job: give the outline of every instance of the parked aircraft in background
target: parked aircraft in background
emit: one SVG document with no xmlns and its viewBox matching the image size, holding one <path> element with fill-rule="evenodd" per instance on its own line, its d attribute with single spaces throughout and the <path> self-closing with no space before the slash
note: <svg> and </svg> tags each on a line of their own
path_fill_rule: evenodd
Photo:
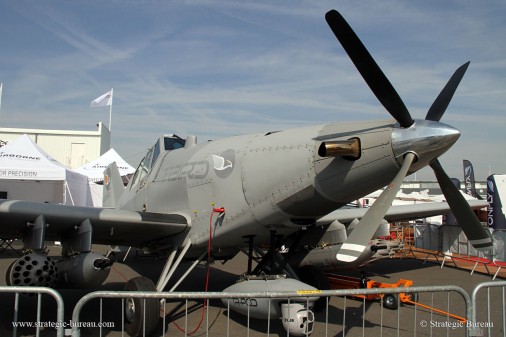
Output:
<svg viewBox="0 0 506 337">
<path fill-rule="evenodd" d="M 125 189 L 114 164 L 106 169 L 104 208 L 75 207 L 10 200 L 0 201 L 0 236 L 4 238 L 22 238 L 28 254 L 16 260 L 6 273 L 10 284 L 55 286 L 58 281 L 66 286 L 96 287 L 106 279 L 112 260 L 91 252 L 92 243 L 133 246 L 167 258 L 166 265 L 156 285 L 149 278 L 134 278 L 125 285 L 128 290 L 163 291 L 182 260 L 227 260 L 244 248 L 251 257 L 256 247 L 271 247 L 254 270 L 250 261 L 245 279 L 234 290 L 255 290 L 254 274 L 288 274 L 289 278 L 271 280 L 286 290 L 307 289 L 310 285 L 294 280 L 311 266 L 330 268 L 360 264 L 369 259 L 377 247 L 369 242 L 383 219 L 391 221 L 421 217 L 442 212 L 451 208 L 475 249 L 486 250 L 493 246 L 490 238 L 459 191 L 454 187 L 437 159 L 455 143 L 460 135 L 458 130 L 440 121 L 469 64 L 459 67 L 429 109 L 424 120 L 414 120 L 391 84 L 343 17 L 334 9 L 326 14 L 328 24 L 372 91 L 395 120 L 356 122 L 342 122 L 232 137 L 199 144 L 193 135 L 183 139 L 175 135 L 161 136 L 150 149 Z M 404 177 L 428 165 L 433 168 L 448 203 L 390 207 Z M 133 298 L 126 307 L 127 331 L 132 337 L 152 332 L 158 324 L 160 302 L 148 299 L 144 304 Z M 311 333 L 311 309 L 304 301 L 300 308 L 286 312 L 299 315 L 289 319 L 296 323 L 287 329 L 293 334 L 303 335 Z M 344 205 L 388 185 L 371 208 L 341 209 Z M 62 258 L 58 264 L 44 254 L 44 240 L 62 241 Z M 356 219 L 352 233 L 342 243 L 335 232 Z M 282 243 L 289 246 L 288 254 L 277 254 Z M 266 317 L 268 308 L 261 306 L 259 316 Z"/>
</svg>

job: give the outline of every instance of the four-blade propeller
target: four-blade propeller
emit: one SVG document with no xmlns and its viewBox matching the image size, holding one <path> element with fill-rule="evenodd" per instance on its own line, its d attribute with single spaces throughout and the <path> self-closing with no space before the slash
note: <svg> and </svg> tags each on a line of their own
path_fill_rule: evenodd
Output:
<svg viewBox="0 0 506 337">
<path fill-rule="evenodd" d="M 410 114 L 402 100 L 393 86 L 377 64 L 361 41 L 340 13 L 334 10 L 327 12 L 325 17 L 328 24 L 354 64 L 372 91 L 385 108 L 399 123 L 403 127 L 410 127 L 414 122 Z"/>
<path fill-rule="evenodd" d="M 332 9 L 325 16 L 327 22 L 335 35 L 371 90 L 385 108 L 399 124 L 401 128 L 409 128 L 416 124 L 404 103 L 393 86 L 355 33 L 340 13 Z M 407 151 L 402 167 L 392 182 L 368 211 L 337 254 L 337 258 L 346 261 L 352 261 L 356 259 L 367 245 L 385 214 L 400 186 L 400 183 L 408 173 L 410 165 L 416 158 L 412 152 Z M 492 249 L 492 243 L 489 233 L 481 224 L 476 216 L 458 190 L 453 184 L 436 158 L 430 165 L 434 171 L 443 192 L 451 209 L 466 235 L 475 248 L 479 250 L 487 250 Z M 468 62 L 457 69 L 429 109 L 425 119 L 429 121 L 439 122 L 450 102 L 469 65 Z"/>
</svg>

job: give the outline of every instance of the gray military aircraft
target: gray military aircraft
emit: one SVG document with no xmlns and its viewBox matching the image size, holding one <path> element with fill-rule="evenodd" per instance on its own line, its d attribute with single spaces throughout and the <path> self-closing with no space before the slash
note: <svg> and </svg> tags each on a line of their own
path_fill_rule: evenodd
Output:
<svg viewBox="0 0 506 337">
<path fill-rule="evenodd" d="M 320 280 L 314 269 L 364 264 L 379 247 L 371 239 L 381 221 L 416 218 L 437 214 L 451 208 L 471 243 L 478 250 L 492 249 L 492 241 L 465 200 L 449 179 L 437 159 L 459 139 L 460 131 L 440 121 L 470 62 L 458 68 L 429 109 L 424 120 L 414 120 L 396 91 L 352 29 L 336 10 L 326 13 L 328 24 L 366 82 L 393 120 L 336 123 L 239 136 L 198 144 L 195 135 L 183 139 L 175 135 L 162 136 L 148 151 L 128 185 L 124 187 L 114 164 L 107 168 L 104 183 L 104 208 L 77 207 L 10 200 L 0 201 L 0 238 L 22 238 L 27 254 L 13 262 L 6 275 L 9 284 L 54 286 L 58 283 L 76 287 L 96 287 L 104 281 L 113 262 L 108 258 L 92 252 L 92 243 L 133 246 L 167 258 L 165 267 L 157 283 L 141 277 L 129 281 L 124 288 L 131 290 L 163 291 L 182 260 L 195 260 L 190 270 L 202 259 L 227 260 L 243 249 L 249 254 L 248 274 L 287 272 L 293 278 Z M 390 207 L 403 179 L 427 165 L 432 167 L 448 203 Z M 134 336 L 155 330 L 159 319 L 159 301 L 146 301 L 146 307 L 132 299 L 126 309 L 127 331 Z M 388 185 L 373 206 L 367 209 L 345 209 L 346 204 Z M 60 240 L 62 244 L 62 260 L 56 262 L 44 254 L 44 240 Z M 251 261 L 256 247 L 270 247 L 254 270 Z M 354 230 L 344 240 L 336 233 L 352 221 Z M 287 254 L 277 254 L 282 243 L 290 247 Z M 477 202 L 471 206 L 482 207 L 487 203 Z"/>
</svg>

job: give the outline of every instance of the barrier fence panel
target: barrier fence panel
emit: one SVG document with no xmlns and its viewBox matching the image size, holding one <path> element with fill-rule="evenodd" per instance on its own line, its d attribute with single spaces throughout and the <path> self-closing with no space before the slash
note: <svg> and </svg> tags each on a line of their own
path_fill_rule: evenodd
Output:
<svg viewBox="0 0 506 337">
<path fill-rule="evenodd" d="M 441 251 L 441 238 L 440 234 L 441 230 L 441 225 L 429 224 L 419 224 L 415 223 L 414 226 L 415 243 L 415 247 L 418 248 L 435 251 Z"/>
<path fill-rule="evenodd" d="M 307 304 L 307 296 L 317 296 L 323 301 L 316 306 L 322 309 L 315 312 L 312 336 L 491 336 L 506 336 L 506 281 L 480 283 L 474 290 L 471 297 L 460 287 L 448 286 L 330 290 L 314 293 L 274 292 L 226 293 L 221 292 L 199 293 L 116 292 L 108 291 L 97 291 L 84 296 L 75 306 L 71 321 L 64 322 L 64 305 L 60 294 L 53 289 L 40 287 L 0 287 L 0 293 L 13 295 L 13 299 L 3 295 L 0 312 L 2 318 L 1 335 L 24 336 L 109 336 L 126 336 L 125 329 L 126 320 L 124 313 L 130 299 L 141 299 L 141 303 L 148 299 L 163 300 L 160 325 L 154 336 L 186 336 L 195 335 L 218 336 L 289 336 L 280 319 L 258 319 L 251 315 L 242 315 L 232 310 L 236 305 L 246 303 L 249 312 L 253 312 L 263 298 L 267 300 L 267 307 L 281 299 L 288 303 L 294 302 Z M 46 297 L 53 297 L 56 313 L 51 310 L 41 311 L 42 303 L 47 308 Z M 392 309 L 392 299 L 399 299 L 398 308 Z"/>
<path fill-rule="evenodd" d="M 285 292 L 225 293 L 221 292 L 193 293 L 120 292 L 100 291 L 87 294 L 76 304 L 72 316 L 73 325 L 72 337 L 93 335 L 102 336 L 122 335 L 126 324 L 124 312 L 132 299 L 140 299 L 145 306 L 145 300 L 154 299 L 162 300 L 160 326 L 153 336 L 289 336 L 280 319 L 274 318 L 270 320 L 254 318 L 253 312 L 265 298 L 268 307 L 279 299 L 283 299 L 287 302 L 297 302 L 306 303 L 308 296 L 317 296 L 324 300 L 316 305 L 322 309 L 315 312 L 312 336 L 479 336 L 481 332 L 467 326 L 472 318 L 470 297 L 462 288 L 455 286 L 435 286 L 427 287 L 357 289 L 333 290 L 307 293 Z M 241 303 L 247 305 L 247 315 L 242 315 L 231 309 Z M 89 327 L 80 323 L 87 321 L 98 322 L 95 326 Z M 396 309 L 396 300 L 400 300 Z M 204 299 L 209 300 L 204 306 Z"/>
<path fill-rule="evenodd" d="M 506 337 L 506 281 L 494 281 L 492 282 L 487 282 L 477 285 L 472 294 L 472 321 L 478 323 L 483 322 L 482 330 L 486 332 L 483 336 L 502 336 Z"/>
<path fill-rule="evenodd" d="M 8 286 L 2 286 L 0 289 L 1 294 L 14 294 L 14 304 L 11 298 L 2 297 L 2 304 L 0 312 L 2 319 L 3 326 L 0 332 L 0 336 L 7 336 L 12 332 L 12 337 L 23 336 L 29 336 L 33 335 L 38 337 L 43 333 L 45 337 L 49 335 L 63 337 L 65 329 L 64 314 L 64 303 L 60 294 L 53 289 L 44 287 L 30 287 Z M 47 295 L 53 298 L 56 304 L 56 312 L 42 312 L 42 305 L 43 295 Z M 32 310 L 35 306 L 36 310 Z"/>
</svg>

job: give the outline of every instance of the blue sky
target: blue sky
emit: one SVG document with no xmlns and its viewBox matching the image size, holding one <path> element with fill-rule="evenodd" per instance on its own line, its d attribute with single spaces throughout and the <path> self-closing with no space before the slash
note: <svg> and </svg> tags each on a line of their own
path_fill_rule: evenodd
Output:
<svg viewBox="0 0 506 337">
<path fill-rule="evenodd" d="M 324 20 L 324 13 L 333 8 L 340 11 L 357 33 L 399 93 L 414 118 L 424 118 L 427 110 L 456 68 L 470 60 L 471 65 L 442 121 L 462 130 L 461 139 L 440 160 L 450 176 L 462 177 L 462 158 L 474 162 L 477 179 L 485 179 L 491 167 L 492 173 L 506 173 L 505 139 L 506 75 L 506 4 L 503 0 L 482 2 L 466 0 L 452 1 L 421 0 L 413 1 L 142 1 L 0 0 L 0 81 L 3 85 L 0 125 L 4 127 L 93 130 L 98 120 L 108 124 L 108 108 L 89 109 L 90 101 L 114 87 L 112 145 L 134 167 L 158 135 L 165 133 L 194 134 L 202 141 L 253 132 L 261 132 L 336 121 L 355 121 L 391 118 L 371 92 L 343 51 Z M 430 168 L 418 173 L 418 179 L 435 180 Z"/>
</svg>

